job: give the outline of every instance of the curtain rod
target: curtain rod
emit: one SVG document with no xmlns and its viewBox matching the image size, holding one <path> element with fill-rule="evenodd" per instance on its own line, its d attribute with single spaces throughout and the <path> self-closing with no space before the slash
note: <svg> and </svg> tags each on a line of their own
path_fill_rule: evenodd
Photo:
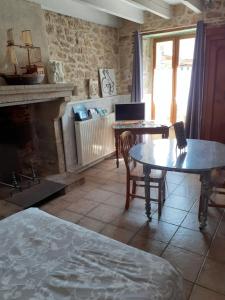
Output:
<svg viewBox="0 0 225 300">
<path fill-rule="evenodd" d="M 142 36 L 147 35 L 163 33 L 176 31 L 181 30 L 189 29 L 193 29 L 197 27 L 197 22 L 196 24 L 185 26 L 179 26 L 167 28 L 162 29 L 162 30 L 144 31 L 140 31 L 140 33 Z M 225 19 L 217 20 L 212 20 L 208 19 L 210 20 L 201 20 L 207 25 L 214 26 L 225 25 Z"/>
<path fill-rule="evenodd" d="M 175 27 L 167 28 L 161 30 L 147 31 L 141 31 L 140 33 L 142 36 L 147 35 L 155 34 L 170 32 L 175 31 L 188 29 L 192 29 L 196 28 L 197 23 L 196 25 L 184 26 L 179 26 Z"/>
</svg>

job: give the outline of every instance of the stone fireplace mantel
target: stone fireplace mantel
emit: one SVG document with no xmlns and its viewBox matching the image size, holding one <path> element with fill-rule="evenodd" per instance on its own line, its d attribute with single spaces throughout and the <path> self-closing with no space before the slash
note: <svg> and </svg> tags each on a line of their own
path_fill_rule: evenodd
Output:
<svg viewBox="0 0 225 300">
<path fill-rule="evenodd" d="M 71 83 L 59 83 L 57 84 L 50 84 L 28 85 L 19 85 L 11 86 L 13 85 L 0 86 L 0 107 L 7 106 L 20 105 L 36 103 L 44 102 L 49 101 L 53 101 L 60 98 L 64 98 L 64 102 L 70 101 L 70 97 L 72 96 L 72 91 L 75 86 Z"/>
<path fill-rule="evenodd" d="M 19 162 L 20 168 L 23 172 L 23 166 L 28 165 L 28 161 L 35 161 L 38 170 L 41 176 L 66 172 L 65 163 L 65 157 L 63 143 L 63 136 L 61 127 L 61 118 L 64 113 L 66 105 L 71 99 L 72 93 L 74 86 L 72 83 L 61 83 L 59 84 L 20 85 L 14 86 L 10 85 L 0 86 L 0 111 L 2 118 L 2 122 L 1 127 L 10 133 L 5 135 L 5 131 L 0 133 L 0 142 L 1 148 L 7 147 L 12 151 L 12 155 L 15 159 L 15 164 Z M 1 135 L 5 137 L 1 141 Z M 20 137 L 16 140 L 17 135 Z M 13 137 L 11 142 L 10 137 Z M 9 167 L 7 163 L 6 168 Z"/>
</svg>

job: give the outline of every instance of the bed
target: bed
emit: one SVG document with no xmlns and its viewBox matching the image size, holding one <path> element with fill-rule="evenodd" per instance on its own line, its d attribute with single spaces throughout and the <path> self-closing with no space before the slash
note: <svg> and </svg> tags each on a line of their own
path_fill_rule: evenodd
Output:
<svg viewBox="0 0 225 300">
<path fill-rule="evenodd" d="M 0 300 L 19 299 L 41 300 L 100 299 L 98 300 L 130 299 L 179 300 L 183 299 L 182 280 L 180 275 L 166 260 L 108 238 L 72 223 L 60 219 L 35 208 L 30 208 L 0 221 Z"/>
</svg>

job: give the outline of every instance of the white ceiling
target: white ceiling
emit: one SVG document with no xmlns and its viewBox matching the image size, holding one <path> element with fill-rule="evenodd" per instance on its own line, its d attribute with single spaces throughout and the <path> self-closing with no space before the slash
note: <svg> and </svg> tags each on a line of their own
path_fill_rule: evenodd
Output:
<svg viewBox="0 0 225 300">
<path fill-rule="evenodd" d="M 33 2 L 38 3 L 45 9 L 60 13 L 100 24 L 115 27 L 119 27 L 121 23 L 121 19 L 129 20 L 141 24 L 144 22 L 144 12 L 147 11 L 166 19 L 169 19 L 173 17 L 172 9 L 172 5 L 178 4 L 182 4 L 187 6 L 195 12 L 199 14 L 202 10 L 202 0 L 27 0 Z"/>
</svg>

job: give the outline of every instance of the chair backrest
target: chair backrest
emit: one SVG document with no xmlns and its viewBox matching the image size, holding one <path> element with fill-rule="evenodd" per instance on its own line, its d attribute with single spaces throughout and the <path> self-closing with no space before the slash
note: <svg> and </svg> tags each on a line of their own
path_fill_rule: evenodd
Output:
<svg viewBox="0 0 225 300">
<path fill-rule="evenodd" d="M 121 149 L 121 150 L 124 160 L 127 171 L 130 172 L 130 171 L 134 166 L 135 168 L 135 163 L 132 159 L 129 154 L 129 152 L 133 145 L 135 145 L 135 138 L 131 131 L 125 131 L 120 135 Z"/>
<path fill-rule="evenodd" d="M 175 132 L 177 143 L 177 147 L 180 149 L 182 149 L 186 147 L 187 146 L 187 142 L 185 132 L 184 124 L 181 120 L 181 122 L 177 122 L 173 124 Z"/>
</svg>

